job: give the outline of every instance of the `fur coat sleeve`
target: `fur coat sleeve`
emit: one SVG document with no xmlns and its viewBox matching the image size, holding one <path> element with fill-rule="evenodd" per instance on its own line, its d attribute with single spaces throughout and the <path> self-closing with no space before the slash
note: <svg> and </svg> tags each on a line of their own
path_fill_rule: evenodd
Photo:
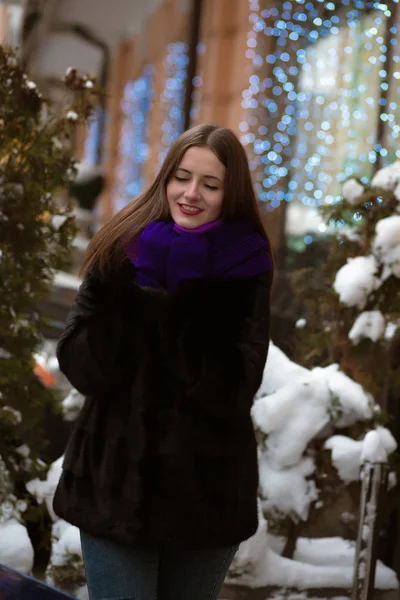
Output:
<svg viewBox="0 0 400 600">
<path fill-rule="evenodd" d="M 65 329 L 57 345 L 57 356 L 61 370 L 77 390 L 85 396 L 91 396 L 108 389 L 113 384 L 113 376 L 118 358 L 123 324 L 121 314 L 117 309 L 120 299 L 121 293 L 111 285 L 92 273 L 87 273 L 80 287 L 68 317 Z"/>
<path fill-rule="evenodd" d="M 104 282 L 89 273 L 81 285 L 57 349 L 57 355 L 61 369 L 76 389 L 86 396 L 95 396 L 109 390 L 134 367 L 148 346 L 150 352 L 159 353 L 160 360 L 169 360 L 188 395 L 215 395 L 227 385 L 237 390 L 238 402 L 248 409 L 261 381 L 269 344 L 269 299 L 272 275 L 268 273 L 250 279 L 220 282 L 205 280 L 182 286 L 180 290 L 172 294 L 159 290 L 143 288 L 134 283 L 134 267 L 126 264 L 118 279 Z"/>
</svg>

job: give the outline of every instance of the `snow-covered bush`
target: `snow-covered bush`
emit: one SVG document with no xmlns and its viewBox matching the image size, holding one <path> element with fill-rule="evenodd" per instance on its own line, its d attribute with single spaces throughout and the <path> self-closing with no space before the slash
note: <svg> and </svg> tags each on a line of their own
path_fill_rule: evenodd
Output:
<svg viewBox="0 0 400 600">
<path fill-rule="evenodd" d="M 393 435 L 384 425 L 392 403 L 400 398 L 400 369 L 394 369 L 391 342 L 400 321 L 400 161 L 377 173 L 370 186 L 351 180 L 344 185 L 342 200 L 323 209 L 329 227 L 338 226 L 326 264 L 319 270 L 303 270 L 294 274 L 294 290 L 304 300 L 304 312 L 296 325 L 298 344 L 294 363 L 272 344 L 262 383 L 253 407 L 252 414 L 259 443 L 260 495 L 261 522 L 258 533 L 241 547 L 231 571 L 231 579 L 250 586 L 283 585 L 300 588 L 326 586 L 350 588 L 353 575 L 355 526 L 358 522 L 361 466 L 365 462 L 391 462 L 397 444 Z M 379 564 L 376 579 L 376 587 L 397 587 L 396 574 Z M 330 521 L 327 529 L 340 531 L 353 542 L 341 539 L 313 540 L 308 537 L 323 535 L 327 517 Z M 314 549 L 309 557 L 298 558 L 305 544 Z M 272 542 L 274 533 L 281 535 L 279 548 Z M 396 480 L 393 472 L 389 480 L 393 488 Z M 329 555 L 329 548 L 335 548 L 337 556 Z M 264 518 L 268 520 L 270 531 L 267 535 Z"/>
<path fill-rule="evenodd" d="M 365 392 L 361 386 L 346 375 L 335 365 L 308 370 L 293 363 L 272 343 L 264 375 L 264 380 L 252 410 L 253 422 L 259 434 L 259 465 L 260 473 L 261 505 L 264 515 L 273 520 L 289 516 L 294 522 L 306 521 L 313 503 L 322 508 L 322 488 L 315 477 L 320 461 L 320 453 L 316 453 L 312 443 L 318 439 L 320 448 L 332 451 L 332 460 L 342 481 L 346 483 L 359 480 L 363 453 L 369 436 L 368 432 L 357 441 L 345 434 L 354 425 L 359 424 L 378 433 L 380 443 L 376 448 L 376 461 L 386 451 L 386 457 L 396 449 L 396 442 L 388 430 L 373 423 L 377 408 L 371 395 Z M 336 430 L 344 430 L 343 434 L 337 435 Z M 284 375 L 290 372 L 290 377 Z"/>
</svg>

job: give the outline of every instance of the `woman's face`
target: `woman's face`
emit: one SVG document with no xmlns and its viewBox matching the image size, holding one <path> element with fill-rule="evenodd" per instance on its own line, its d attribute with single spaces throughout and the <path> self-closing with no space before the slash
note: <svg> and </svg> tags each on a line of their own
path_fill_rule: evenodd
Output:
<svg viewBox="0 0 400 600">
<path fill-rule="evenodd" d="M 219 160 L 212 150 L 206 147 L 193 146 L 187 150 L 167 186 L 166 190 L 170 213 L 173 220 L 179 225 L 189 229 L 193 229 L 217 219 L 221 214 L 224 192 L 225 167 Z"/>
</svg>

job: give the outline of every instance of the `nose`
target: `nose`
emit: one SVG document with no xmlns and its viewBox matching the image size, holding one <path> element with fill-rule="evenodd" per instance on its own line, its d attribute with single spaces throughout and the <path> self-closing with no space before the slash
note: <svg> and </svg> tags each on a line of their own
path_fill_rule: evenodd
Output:
<svg viewBox="0 0 400 600">
<path fill-rule="evenodd" d="M 199 199 L 199 183 L 195 181 L 191 181 L 186 189 L 184 193 L 184 196 L 187 200 L 194 201 Z"/>
</svg>

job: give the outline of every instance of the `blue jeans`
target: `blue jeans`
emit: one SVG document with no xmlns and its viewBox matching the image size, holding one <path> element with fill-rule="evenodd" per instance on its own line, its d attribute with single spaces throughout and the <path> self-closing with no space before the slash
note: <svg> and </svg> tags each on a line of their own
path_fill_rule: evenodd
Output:
<svg viewBox="0 0 400 600">
<path fill-rule="evenodd" d="M 217 600 L 224 580 L 238 546 L 224 548 L 196 550 L 168 545 L 139 545 L 131 548 L 125 547 L 103 538 L 94 537 L 81 531 L 82 549 L 90 600 Z"/>
</svg>

